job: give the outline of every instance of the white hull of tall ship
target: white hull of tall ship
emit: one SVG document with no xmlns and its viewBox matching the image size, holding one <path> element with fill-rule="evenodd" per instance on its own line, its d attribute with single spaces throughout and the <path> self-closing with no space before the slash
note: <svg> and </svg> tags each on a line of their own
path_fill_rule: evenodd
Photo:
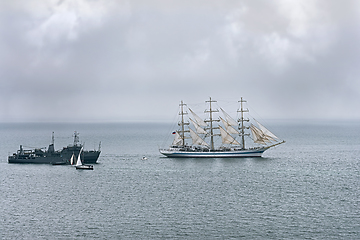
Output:
<svg viewBox="0 0 360 240">
<path fill-rule="evenodd" d="M 263 153 L 267 148 L 248 149 L 240 150 L 220 151 L 222 150 L 204 151 L 190 151 L 175 149 L 170 149 L 160 149 L 160 153 L 168 157 L 179 158 L 236 158 L 257 157 L 261 157 Z"/>
</svg>

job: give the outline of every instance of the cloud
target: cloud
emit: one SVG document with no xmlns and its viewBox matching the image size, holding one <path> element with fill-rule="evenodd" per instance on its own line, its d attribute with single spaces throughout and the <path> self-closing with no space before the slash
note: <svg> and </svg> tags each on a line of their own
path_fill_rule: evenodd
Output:
<svg viewBox="0 0 360 240">
<path fill-rule="evenodd" d="M 54 43 L 61 41 L 70 41 L 78 39 L 78 35 L 83 32 L 89 31 L 93 28 L 101 27 L 102 23 L 106 21 L 106 17 L 114 10 L 114 6 L 122 15 L 128 16 L 130 14 L 128 6 L 120 1 L 91 1 L 81 0 L 69 1 L 64 0 L 60 1 L 51 1 L 47 2 L 39 1 L 32 7 L 31 6 L 27 9 L 30 15 L 30 24 L 27 34 L 30 43 L 42 48 L 47 42 Z"/>
<path fill-rule="evenodd" d="M 336 118 L 331 102 L 336 101 L 338 108 L 346 109 L 342 118 L 360 118 L 353 110 L 360 95 L 359 71 L 357 65 L 359 58 L 359 5 L 355 0 L 339 3 L 322 0 L 312 1 L 220 1 L 139 1 L 88 1 L 84 0 L 68 1 L 22 1 L 1 2 L 0 33 L 3 37 L 0 41 L 0 121 L 66 121 L 69 112 L 75 121 L 129 120 L 146 119 L 160 120 L 168 117 L 168 111 L 177 107 L 179 101 L 202 102 L 210 96 L 218 100 L 231 98 L 236 102 L 242 95 L 266 117 L 296 118 L 301 117 Z M 38 114 L 33 109 L 47 110 Z"/>
</svg>

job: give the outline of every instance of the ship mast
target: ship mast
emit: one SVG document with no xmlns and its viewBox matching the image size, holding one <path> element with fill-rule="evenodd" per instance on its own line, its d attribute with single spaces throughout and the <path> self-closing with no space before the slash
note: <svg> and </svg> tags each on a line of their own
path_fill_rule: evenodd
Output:
<svg viewBox="0 0 360 240">
<path fill-rule="evenodd" d="M 186 123 L 184 121 L 184 115 L 188 114 L 186 113 L 188 112 L 184 112 L 184 106 L 186 106 L 186 105 L 181 99 L 181 103 L 178 105 L 181 107 L 181 111 L 180 111 L 179 115 L 181 115 L 181 123 L 178 124 L 181 125 L 181 131 L 182 145 L 184 148 L 185 144 L 185 129 L 184 125 L 186 125 Z"/>
<path fill-rule="evenodd" d="M 77 145 L 79 142 L 79 133 L 76 132 L 78 131 L 74 131 L 74 146 L 78 146 Z"/>
<path fill-rule="evenodd" d="M 247 109 L 243 109 L 243 103 L 246 102 L 241 96 L 241 100 L 237 102 L 240 102 L 240 110 L 237 111 L 241 113 L 241 118 L 237 121 L 241 123 L 241 126 L 239 126 L 239 130 L 241 130 L 242 144 L 242 149 L 245 149 L 245 129 L 244 122 L 249 122 L 249 119 L 244 119 L 244 112 L 249 112 L 249 110 Z"/>
<path fill-rule="evenodd" d="M 48 152 L 54 152 L 55 151 L 54 144 L 54 132 L 52 132 L 52 138 L 51 143 L 48 148 Z"/>
<path fill-rule="evenodd" d="M 213 119 L 212 117 L 212 113 L 215 112 L 219 112 L 219 110 L 217 109 L 213 110 L 212 107 L 212 102 L 218 102 L 216 101 L 212 100 L 211 101 L 211 96 L 209 100 L 205 102 L 209 102 L 209 110 L 205 110 L 206 113 L 209 113 L 209 120 L 205 120 L 205 122 L 210 122 L 210 142 L 211 150 L 214 150 L 214 143 L 213 136 L 214 138 L 213 129 L 214 129 L 213 126 L 213 122 L 216 121 L 221 121 L 217 119 Z"/>
</svg>

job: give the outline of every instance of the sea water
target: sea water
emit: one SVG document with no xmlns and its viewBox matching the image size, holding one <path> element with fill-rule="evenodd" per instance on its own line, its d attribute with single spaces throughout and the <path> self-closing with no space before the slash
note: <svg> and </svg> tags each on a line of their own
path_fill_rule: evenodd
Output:
<svg viewBox="0 0 360 240">
<path fill-rule="evenodd" d="M 158 149 L 170 143 L 172 128 L 170 124 L 156 123 L 98 123 L 94 124 L 48 123 L 26 123 L 0 124 L 0 239 L 240 239 L 360 239 L 360 124 L 352 122 L 303 123 L 274 121 L 267 127 L 287 142 L 265 152 L 262 158 L 222 159 L 184 159 L 166 158 L 159 154 Z M 30 147 L 46 147 L 51 141 L 52 131 L 55 136 L 55 148 L 59 149 L 72 143 L 73 131 L 78 131 L 82 142 L 87 150 L 98 149 L 101 140 L 101 154 L 93 171 L 82 171 L 66 165 L 59 166 L 26 164 L 7 164 L 7 156 L 18 150 L 20 143 L 26 149 Z M 144 155 L 148 160 L 141 160 Z"/>
</svg>

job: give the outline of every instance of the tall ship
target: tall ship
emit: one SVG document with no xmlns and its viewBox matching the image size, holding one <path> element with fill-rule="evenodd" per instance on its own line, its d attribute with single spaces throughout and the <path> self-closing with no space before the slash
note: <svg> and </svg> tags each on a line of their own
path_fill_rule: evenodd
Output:
<svg viewBox="0 0 360 240">
<path fill-rule="evenodd" d="M 251 122 L 249 118 L 245 118 L 245 113 L 250 112 L 242 105 L 246 102 L 241 96 L 240 107 L 237 111 L 240 117 L 236 121 L 229 115 L 222 108 L 218 109 L 213 106 L 216 102 L 210 98 L 207 102 L 210 107 L 204 112 L 208 114 L 208 118 L 204 119 L 200 118 L 194 111 L 181 101 L 180 105 L 180 120 L 178 124 L 179 128 L 173 133 L 175 137 L 170 147 L 166 149 L 159 149 L 160 153 L 168 157 L 172 157 L 177 158 L 181 157 L 186 158 L 226 158 L 255 157 L 261 157 L 264 152 L 269 149 L 285 142 L 277 137 L 260 123 L 254 119 Z M 222 140 L 220 146 L 215 146 L 219 137 Z M 188 117 L 188 110 L 193 118 Z M 223 117 L 219 115 L 221 110 Z M 215 114 L 219 116 L 215 117 Z"/>
<path fill-rule="evenodd" d="M 20 149 L 15 153 L 8 157 L 8 163 L 23 163 L 46 164 L 71 164 L 70 160 L 73 155 L 77 157 L 80 153 L 80 150 L 85 146 L 79 142 L 79 135 L 75 130 L 74 137 L 74 143 L 68 146 L 56 151 L 54 145 L 54 133 L 52 133 L 52 140 L 47 150 L 43 148 L 28 149 L 24 149 L 22 145 L 20 145 Z M 82 150 L 80 157 L 84 164 L 96 163 L 98 159 L 101 152 L 100 149 L 101 141 L 98 150 Z"/>
</svg>

